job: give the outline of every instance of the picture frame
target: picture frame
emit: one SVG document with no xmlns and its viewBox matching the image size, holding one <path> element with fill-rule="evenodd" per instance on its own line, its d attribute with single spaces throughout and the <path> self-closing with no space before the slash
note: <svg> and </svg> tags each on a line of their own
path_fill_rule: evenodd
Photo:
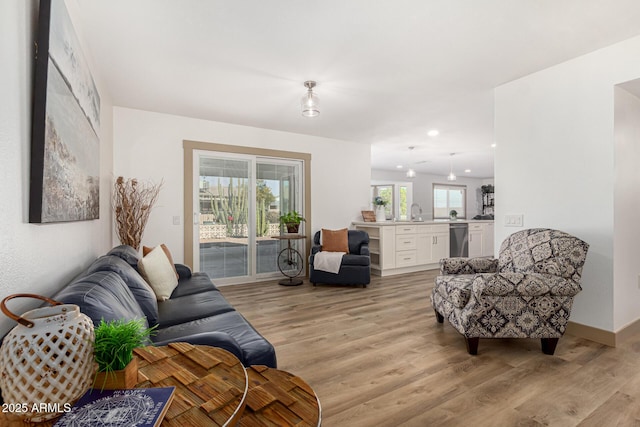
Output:
<svg viewBox="0 0 640 427">
<path fill-rule="evenodd" d="M 40 4 L 35 66 L 30 169 L 29 223 L 45 223 L 90 220 L 99 218 L 100 162 L 100 97 L 63 0 L 41 0 Z"/>
</svg>

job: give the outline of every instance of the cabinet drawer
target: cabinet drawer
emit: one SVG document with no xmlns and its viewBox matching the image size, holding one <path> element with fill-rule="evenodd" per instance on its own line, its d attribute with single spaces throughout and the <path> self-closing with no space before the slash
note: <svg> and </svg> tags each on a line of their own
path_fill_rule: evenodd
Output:
<svg viewBox="0 0 640 427">
<path fill-rule="evenodd" d="M 396 251 L 410 250 L 416 248 L 416 235 L 396 235 Z"/>
<path fill-rule="evenodd" d="M 412 266 L 416 265 L 416 250 L 411 250 L 409 251 L 400 251 L 396 253 L 396 268 Z"/>
<path fill-rule="evenodd" d="M 440 224 L 436 225 L 433 225 L 431 231 L 434 233 L 446 233 L 448 234 L 450 230 L 448 229 L 450 228 L 448 224 Z"/>
<path fill-rule="evenodd" d="M 414 225 L 398 225 L 400 226 L 396 226 L 396 234 L 415 234 L 416 232 L 416 226 Z"/>
<path fill-rule="evenodd" d="M 469 224 L 469 230 L 482 230 L 483 228 L 483 224 L 475 224 L 471 223 L 473 224 Z"/>
</svg>

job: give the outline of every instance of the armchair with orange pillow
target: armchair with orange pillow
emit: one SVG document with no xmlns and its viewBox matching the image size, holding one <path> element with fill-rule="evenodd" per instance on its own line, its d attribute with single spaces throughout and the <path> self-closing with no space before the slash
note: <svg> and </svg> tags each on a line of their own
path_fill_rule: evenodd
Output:
<svg viewBox="0 0 640 427">
<path fill-rule="evenodd" d="M 310 271 L 309 280 L 314 286 L 319 283 L 328 284 L 361 285 L 365 288 L 370 282 L 370 266 L 369 235 L 363 230 L 349 230 L 345 228 L 340 230 L 333 230 L 323 229 L 315 233 L 313 240 L 309 262 Z M 326 254 L 329 262 L 319 259 Z M 332 269 L 331 262 L 340 262 Z M 329 268 L 325 268 L 326 264 L 329 264 Z"/>
</svg>

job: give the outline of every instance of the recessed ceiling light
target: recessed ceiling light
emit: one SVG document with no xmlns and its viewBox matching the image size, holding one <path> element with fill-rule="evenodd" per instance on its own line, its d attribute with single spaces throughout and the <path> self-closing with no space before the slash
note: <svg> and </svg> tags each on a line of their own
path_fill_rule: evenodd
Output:
<svg viewBox="0 0 640 427">
<path fill-rule="evenodd" d="M 403 165 L 397 165 L 396 168 L 401 169 L 403 168 Z"/>
<path fill-rule="evenodd" d="M 465 169 L 464 173 L 465 172 L 466 173 L 470 173 L 471 171 L 471 169 Z"/>
<path fill-rule="evenodd" d="M 427 136 L 434 137 L 439 135 L 439 131 L 437 129 L 433 129 L 427 132 Z"/>
<path fill-rule="evenodd" d="M 490 145 L 492 146 L 490 147 L 495 148 L 497 144 L 495 143 L 494 143 Z"/>
</svg>

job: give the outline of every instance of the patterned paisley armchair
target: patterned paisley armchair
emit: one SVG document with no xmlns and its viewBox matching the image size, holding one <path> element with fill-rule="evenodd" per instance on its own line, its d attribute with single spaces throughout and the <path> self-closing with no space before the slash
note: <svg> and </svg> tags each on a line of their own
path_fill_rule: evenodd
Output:
<svg viewBox="0 0 640 427">
<path fill-rule="evenodd" d="M 480 258 L 447 258 L 440 261 L 440 275 L 436 278 L 431 300 L 438 322 L 443 323 L 445 317 L 465 338 L 468 352 L 473 355 L 477 354 L 479 338 L 540 338 L 543 353 L 554 354 L 558 339 L 564 334 L 569 319 L 573 298 L 580 290 L 581 275 L 589 245 L 581 240 L 562 231 L 540 228 L 520 231 L 511 235 L 502 243 L 498 259 Z"/>
</svg>

